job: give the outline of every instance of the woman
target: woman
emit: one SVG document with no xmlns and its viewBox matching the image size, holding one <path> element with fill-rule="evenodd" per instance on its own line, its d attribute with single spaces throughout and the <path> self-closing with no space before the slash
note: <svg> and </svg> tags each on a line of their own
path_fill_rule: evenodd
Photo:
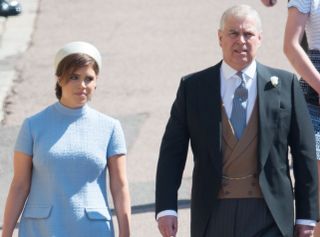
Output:
<svg viewBox="0 0 320 237">
<path fill-rule="evenodd" d="M 318 170 L 320 170 L 320 105 L 319 101 L 320 87 L 320 10 L 320 4 L 319 0 L 291 0 L 288 4 L 288 16 L 285 30 L 284 45 L 284 51 L 291 64 L 297 72 L 302 78 L 300 81 L 308 106 L 312 121 L 314 126 L 316 141 L 316 148 L 318 163 Z M 306 32 L 309 50 L 305 53 L 300 44 L 304 31 Z M 318 229 L 316 236 L 320 236 L 320 232 Z"/>
<path fill-rule="evenodd" d="M 16 142 L 14 156 L 14 175 L 8 196 L 5 210 L 2 237 L 11 237 L 21 211 L 22 213 L 19 229 L 19 237 L 40 236 L 77 237 L 100 236 L 113 237 L 114 233 L 111 215 L 108 207 L 106 191 L 106 169 L 108 169 L 110 181 L 110 188 L 117 217 L 119 230 L 119 237 L 130 237 L 130 202 L 126 170 L 126 149 L 124 137 L 120 123 L 116 120 L 101 113 L 89 107 L 87 103 L 91 98 L 96 88 L 98 74 L 101 69 L 101 56 L 97 49 L 89 43 L 83 42 L 71 42 L 58 51 L 55 61 L 57 81 L 56 86 L 56 94 L 58 101 L 37 114 L 26 119 L 22 126 Z"/>
</svg>

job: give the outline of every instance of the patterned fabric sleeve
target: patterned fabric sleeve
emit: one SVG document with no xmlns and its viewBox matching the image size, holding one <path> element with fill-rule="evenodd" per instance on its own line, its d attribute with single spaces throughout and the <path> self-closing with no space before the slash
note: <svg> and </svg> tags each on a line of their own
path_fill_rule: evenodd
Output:
<svg viewBox="0 0 320 237">
<path fill-rule="evenodd" d="M 14 150 L 17 151 L 25 153 L 26 155 L 33 156 L 33 140 L 30 129 L 29 120 L 27 119 L 25 119 L 21 127 L 16 141 Z"/>
<path fill-rule="evenodd" d="M 127 152 L 124 134 L 121 126 L 120 122 L 116 120 L 114 126 L 112 134 L 108 145 L 107 154 L 107 158 L 117 155 L 126 154 Z"/>
<path fill-rule="evenodd" d="M 290 0 L 288 4 L 288 8 L 292 7 L 296 7 L 300 12 L 305 14 L 310 12 L 311 10 L 311 8 L 312 0 Z"/>
</svg>

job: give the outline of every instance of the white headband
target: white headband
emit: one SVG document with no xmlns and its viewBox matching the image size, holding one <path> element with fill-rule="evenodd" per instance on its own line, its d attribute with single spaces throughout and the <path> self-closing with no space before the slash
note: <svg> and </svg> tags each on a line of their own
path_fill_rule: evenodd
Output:
<svg viewBox="0 0 320 237">
<path fill-rule="evenodd" d="M 56 70 L 58 66 L 61 61 L 67 56 L 72 55 L 70 54 L 81 53 L 86 54 L 94 59 L 96 62 L 100 71 L 101 71 L 102 62 L 100 53 L 99 52 L 96 47 L 89 43 L 80 41 L 75 41 L 77 42 L 71 42 L 63 46 L 57 53 L 55 57 L 54 65 Z"/>
</svg>

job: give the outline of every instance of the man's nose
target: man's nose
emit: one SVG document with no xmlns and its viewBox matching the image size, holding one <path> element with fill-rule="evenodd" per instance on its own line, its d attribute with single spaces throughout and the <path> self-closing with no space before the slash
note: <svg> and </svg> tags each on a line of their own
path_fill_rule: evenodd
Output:
<svg viewBox="0 0 320 237">
<path fill-rule="evenodd" d="M 246 38 L 244 34 L 239 34 L 239 41 L 243 43 L 247 42 L 246 41 Z"/>
</svg>

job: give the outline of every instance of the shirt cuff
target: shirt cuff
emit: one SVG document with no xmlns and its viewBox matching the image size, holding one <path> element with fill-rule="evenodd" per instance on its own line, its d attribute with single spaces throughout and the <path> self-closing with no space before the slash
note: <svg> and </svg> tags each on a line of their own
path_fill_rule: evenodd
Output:
<svg viewBox="0 0 320 237">
<path fill-rule="evenodd" d="M 311 226 L 314 226 L 315 227 L 317 222 L 314 220 L 299 219 L 297 219 L 296 222 L 296 224 Z"/>
<path fill-rule="evenodd" d="M 175 216 L 177 217 L 178 215 L 176 211 L 172 210 L 165 210 L 160 212 L 159 212 L 156 217 L 157 221 L 160 217 L 167 216 Z"/>
</svg>

